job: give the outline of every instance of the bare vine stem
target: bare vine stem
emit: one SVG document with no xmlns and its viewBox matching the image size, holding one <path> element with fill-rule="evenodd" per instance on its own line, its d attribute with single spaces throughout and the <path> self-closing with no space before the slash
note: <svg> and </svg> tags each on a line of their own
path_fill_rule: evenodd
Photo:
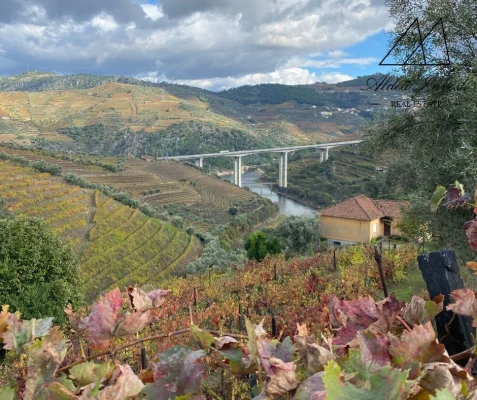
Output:
<svg viewBox="0 0 477 400">
<path fill-rule="evenodd" d="M 88 361 L 94 359 L 104 356 L 108 355 L 112 355 L 118 352 L 127 348 L 138 344 L 163 338 L 175 336 L 190 332 L 191 328 L 182 329 L 167 333 L 161 333 L 156 335 L 145 337 L 140 339 L 136 339 L 117 348 L 105 351 L 82 359 L 71 364 L 61 368 L 57 370 L 56 374 L 68 370 L 74 366 Z M 241 339 L 248 339 L 248 336 L 242 334 L 224 333 L 225 336 L 228 336 Z M 206 330 L 201 330 L 212 334 L 220 334 L 220 331 Z"/>
</svg>

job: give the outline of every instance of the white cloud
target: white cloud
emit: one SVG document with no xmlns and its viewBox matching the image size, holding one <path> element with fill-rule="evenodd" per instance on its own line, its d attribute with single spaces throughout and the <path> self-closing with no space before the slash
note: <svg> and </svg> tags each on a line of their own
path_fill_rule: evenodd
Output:
<svg viewBox="0 0 477 400">
<path fill-rule="evenodd" d="M 276 83 L 290 85 L 310 84 L 315 83 L 318 79 L 315 73 L 301 68 L 284 68 L 268 73 L 261 73 L 249 74 L 239 77 L 231 77 L 207 79 L 181 80 L 169 80 L 165 75 L 157 76 L 153 73 L 140 77 L 141 79 L 154 81 L 156 82 L 163 81 L 194 86 L 210 90 L 216 90 L 218 91 L 245 85 L 254 85 L 264 83 Z"/>
<path fill-rule="evenodd" d="M 330 83 L 334 83 L 351 80 L 355 78 L 349 75 L 336 72 L 332 72 L 334 73 L 326 73 L 319 75 L 317 81 L 322 82 Z"/>
<path fill-rule="evenodd" d="M 141 6 L 143 10 L 147 17 L 148 18 L 154 21 L 155 21 L 163 17 L 164 15 L 161 8 L 160 9 L 157 5 L 149 4 L 141 4 Z"/>
<path fill-rule="evenodd" d="M 103 32 L 111 32 L 117 29 L 118 25 L 115 21 L 113 17 L 104 13 L 101 13 L 101 14 L 94 17 L 91 22 L 91 25 L 99 29 Z"/>
</svg>

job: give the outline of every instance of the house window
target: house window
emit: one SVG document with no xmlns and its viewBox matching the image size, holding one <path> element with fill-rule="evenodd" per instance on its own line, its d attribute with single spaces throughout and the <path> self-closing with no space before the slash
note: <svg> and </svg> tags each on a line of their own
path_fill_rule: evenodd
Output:
<svg viewBox="0 0 477 400">
<path fill-rule="evenodd" d="M 375 224 L 377 223 L 373 224 L 373 233 L 376 233 L 377 231 L 377 224 Z"/>
<path fill-rule="evenodd" d="M 333 244 L 335 248 L 337 248 L 341 247 L 341 242 L 337 241 L 334 241 Z"/>
</svg>

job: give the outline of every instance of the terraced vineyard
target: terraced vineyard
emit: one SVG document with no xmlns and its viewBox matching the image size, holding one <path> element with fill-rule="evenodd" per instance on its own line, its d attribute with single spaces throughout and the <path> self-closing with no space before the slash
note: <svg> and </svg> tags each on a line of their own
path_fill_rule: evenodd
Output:
<svg viewBox="0 0 477 400">
<path fill-rule="evenodd" d="M 66 184 L 60 177 L 55 177 L 45 173 L 39 173 L 32 169 L 18 166 L 8 161 L 0 161 L 0 196 L 7 201 L 7 209 L 17 214 L 24 214 L 44 218 L 62 238 L 70 242 L 81 259 L 80 274 L 83 290 L 88 300 L 93 300 L 110 286 L 142 284 L 147 282 L 156 283 L 169 274 L 178 273 L 199 256 L 202 248 L 200 241 L 166 222 L 153 218 L 104 196 L 97 191 L 93 191 Z"/>
<path fill-rule="evenodd" d="M 49 223 L 53 226 L 54 230 L 66 240 L 70 241 L 76 251 L 79 251 L 88 223 L 90 193 L 86 190 L 63 183 L 60 178 L 53 178 L 50 174 L 39 173 L 32 169 L 19 167 L 9 162 L 0 161 L 0 196 L 7 201 L 6 209 L 15 213 L 44 218 Z"/>
<path fill-rule="evenodd" d="M 75 162 L 47 156 L 37 151 L 14 149 L 0 147 L 0 151 L 4 151 L 10 154 L 20 155 L 31 160 L 44 160 L 49 163 L 61 165 L 64 172 L 77 174 L 91 182 L 110 186 L 120 191 L 127 191 L 134 197 L 158 209 L 169 206 L 173 206 L 180 209 L 176 213 L 180 214 L 184 220 L 184 227 L 192 225 L 199 231 L 208 231 L 215 225 L 229 223 L 234 217 L 227 212 L 233 206 L 239 206 L 239 213 L 251 213 L 260 207 L 260 197 L 254 193 L 238 187 L 217 177 L 206 174 L 195 168 L 173 160 L 148 162 L 138 159 L 128 159 L 126 163 L 126 170 L 122 172 L 109 172 L 97 166 L 83 165 Z M 159 189 L 158 193 L 144 194 L 150 189 Z"/>
<path fill-rule="evenodd" d="M 137 210 L 132 209 L 103 196 L 96 192 L 94 196 L 94 202 L 96 210 L 93 221 L 94 226 L 89 232 L 88 238 L 91 243 L 83 254 L 82 259 L 82 266 L 80 275 L 84 292 L 92 299 L 111 286 L 125 286 L 155 281 L 159 275 L 163 276 L 168 272 L 177 272 L 182 269 L 200 253 L 201 245 L 197 239 L 174 227 L 170 224 L 157 219 L 149 218 Z"/>
</svg>

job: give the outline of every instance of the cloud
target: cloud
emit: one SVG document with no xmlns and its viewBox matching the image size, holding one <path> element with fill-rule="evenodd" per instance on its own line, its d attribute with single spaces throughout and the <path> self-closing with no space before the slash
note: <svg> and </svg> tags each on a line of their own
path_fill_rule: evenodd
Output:
<svg viewBox="0 0 477 400">
<path fill-rule="evenodd" d="M 169 79 L 164 75 L 158 76 L 154 73 L 146 74 L 139 78 L 155 82 L 167 81 L 172 83 L 181 84 L 198 87 L 205 89 L 216 91 L 224 90 L 245 85 L 254 85 L 264 83 L 276 83 L 290 85 L 299 85 L 312 84 L 318 82 L 334 83 L 354 79 L 351 76 L 339 73 L 327 73 L 317 76 L 315 72 L 311 72 L 303 68 L 291 67 L 293 68 L 282 68 L 270 73 L 261 73 L 249 74 L 239 77 L 232 77 L 205 79 L 181 80 L 173 80 Z"/>
<path fill-rule="evenodd" d="M 354 79 L 352 76 L 345 74 L 335 72 L 333 73 L 327 73 L 321 74 L 318 78 L 318 82 L 334 83 L 346 81 Z"/>
<path fill-rule="evenodd" d="M 135 76 L 164 76 L 173 81 L 195 82 L 216 87 L 223 87 L 242 82 L 262 82 L 267 79 L 277 82 L 308 82 L 318 77 L 307 69 L 340 68 L 344 65 L 368 65 L 376 61 L 372 58 L 351 57 L 343 50 L 388 27 L 390 22 L 386 8 L 377 0 L 219 0 L 161 0 L 159 4 L 149 4 L 145 1 L 115 0 L 11 0 L 3 7 L 0 16 L 0 41 L 1 55 L 5 62 L 0 63 L 0 75 L 23 72 L 29 63 L 30 69 L 45 70 L 56 70 L 63 73 L 117 74 Z"/>
</svg>

